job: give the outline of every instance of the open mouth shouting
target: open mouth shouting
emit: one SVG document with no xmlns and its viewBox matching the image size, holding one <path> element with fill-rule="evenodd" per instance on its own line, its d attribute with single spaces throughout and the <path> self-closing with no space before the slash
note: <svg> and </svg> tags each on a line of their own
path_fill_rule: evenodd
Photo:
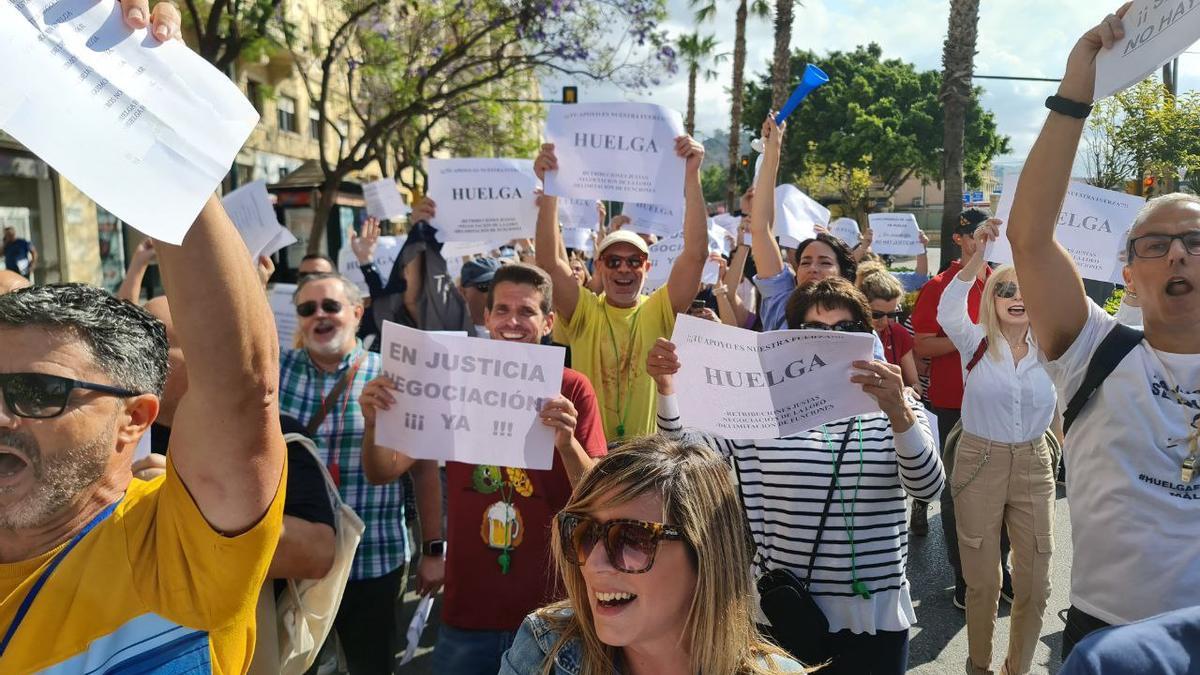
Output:
<svg viewBox="0 0 1200 675">
<path fill-rule="evenodd" d="M 637 595 L 626 592 L 600 592 L 598 591 L 594 593 L 596 601 L 598 613 L 607 616 L 617 615 L 637 599 Z"/>
<path fill-rule="evenodd" d="M 1012 317 L 1017 318 L 1023 318 L 1026 316 L 1025 307 L 1023 304 L 1014 304 L 1007 309 L 1007 314 Z"/>
<path fill-rule="evenodd" d="M 1169 279 L 1166 285 L 1165 290 L 1167 295 L 1173 297 L 1183 296 L 1191 292 L 1194 288 L 1192 283 L 1186 278 L 1179 276 L 1174 276 Z"/>
<path fill-rule="evenodd" d="M 26 472 L 32 469 L 31 463 L 27 457 L 7 448 L 0 448 L 0 489 L 13 486 L 21 480 Z"/>
<path fill-rule="evenodd" d="M 327 339 L 337 332 L 337 326 L 326 320 L 320 320 L 313 329 L 314 336 L 322 340 Z"/>
</svg>

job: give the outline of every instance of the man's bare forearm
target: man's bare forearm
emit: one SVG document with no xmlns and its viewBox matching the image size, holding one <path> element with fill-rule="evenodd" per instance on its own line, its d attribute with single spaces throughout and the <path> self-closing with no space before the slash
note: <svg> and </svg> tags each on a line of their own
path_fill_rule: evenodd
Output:
<svg viewBox="0 0 1200 675">
<path fill-rule="evenodd" d="M 442 486 L 439 466 L 435 460 L 418 460 L 412 468 L 414 486 L 422 540 L 444 539 Z"/>
</svg>

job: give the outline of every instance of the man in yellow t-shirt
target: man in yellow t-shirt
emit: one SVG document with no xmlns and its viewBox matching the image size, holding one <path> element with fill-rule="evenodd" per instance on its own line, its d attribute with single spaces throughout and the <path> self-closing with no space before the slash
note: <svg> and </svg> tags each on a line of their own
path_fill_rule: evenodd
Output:
<svg viewBox="0 0 1200 675">
<path fill-rule="evenodd" d="M 540 197 L 536 240 L 537 264 L 552 276 L 554 308 L 559 318 L 553 337 L 571 348 L 572 367 L 588 377 L 595 388 L 608 441 L 618 442 L 657 431 L 655 382 L 645 372 L 646 357 L 658 338 L 672 335 L 676 314 L 687 312 L 699 289 L 703 268 L 708 256 L 707 213 L 699 173 L 704 155 L 703 145 L 688 136 L 675 139 L 675 152 L 685 159 L 685 180 L 684 249 L 672 267 L 667 285 L 648 296 L 641 295 L 650 264 L 648 247 L 641 237 L 627 230 L 614 231 L 598 244 L 596 252 L 596 272 L 604 287 L 600 296 L 578 284 L 566 259 L 558 254 L 564 249 L 558 222 L 557 197 Z M 533 167 L 539 178 L 559 167 L 552 144 L 545 144 Z"/>
<path fill-rule="evenodd" d="M 141 308 L 92 287 L 74 284 L 26 288 L 0 296 L 0 673 L 6 675 L 138 672 L 245 673 L 255 642 L 254 606 L 281 531 L 285 453 L 275 397 L 279 353 L 271 313 L 240 238 L 215 196 L 204 206 L 182 246 L 155 244 L 180 343 L 188 354 L 189 387 L 175 415 L 166 476 L 147 482 L 131 478 L 131 463 L 138 441 L 155 419 L 167 370 L 167 343 L 163 325 Z M 131 26 L 163 26 L 169 35 L 178 35 L 178 13 L 163 3 L 151 14 L 144 0 L 127 0 L 121 5 Z"/>
</svg>

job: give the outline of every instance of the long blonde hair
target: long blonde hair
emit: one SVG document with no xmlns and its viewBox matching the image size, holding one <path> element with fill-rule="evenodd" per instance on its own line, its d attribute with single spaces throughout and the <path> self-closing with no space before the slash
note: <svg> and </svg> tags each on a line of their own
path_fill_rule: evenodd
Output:
<svg viewBox="0 0 1200 675">
<path fill-rule="evenodd" d="M 994 360 L 1000 360 L 1002 356 L 999 345 L 1005 339 L 1001 332 L 999 317 L 996 311 L 995 294 L 996 285 L 1010 281 L 1019 282 L 1014 266 L 1010 264 L 995 269 L 986 282 L 982 291 L 979 315 L 979 325 L 983 327 L 988 341 L 987 355 Z"/>
<path fill-rule="evenodd" d="M 708 447 L 672 441 L 662 436 L 645 436 L 628 442 L 599 461 L 579 483 L 564 511 L 579 512 L 622 504 L 646 494 L 659 494 L 663 502 L 664 521 L 680 529 L 697 572 L 697 585 L 680 639 L 689 651 L 690 672 L 726 675 L 769 675 L 780 672 L 771 657 L 790 658 L 784 651 L 764 640 L 755 625 L 752 605 L 750 540 L 744 524 L 742 508 L 726 462 Z M 571 640 L 578 639 L 582 645 L 580 675 L 611 675 L 620 656 L 620 649 L 602 643 L 597 635 L 581 568 L 565 559 L 557 517 L 553 525 L 553 556 L 569 598 L 539 611 L 541 615 L 560 636 L 544 663 L 543 675 L 552 674 L 556 657 Z"/>
</svg>

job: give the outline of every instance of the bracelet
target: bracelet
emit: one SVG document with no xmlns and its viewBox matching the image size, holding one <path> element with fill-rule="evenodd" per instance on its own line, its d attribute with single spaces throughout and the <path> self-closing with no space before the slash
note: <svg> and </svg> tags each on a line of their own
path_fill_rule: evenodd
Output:
<svg viewBox="0 0 1200 675">
<path fill-rule="evenodd" d="M 1089 104 L 1076 101 L 1057 95 L 1052 95 L 1046 99 L 1045 106 L 1050 110 L 1075 119 L 1086 119 L 1092 112 L 1093 106 Z"/>
</svg>

